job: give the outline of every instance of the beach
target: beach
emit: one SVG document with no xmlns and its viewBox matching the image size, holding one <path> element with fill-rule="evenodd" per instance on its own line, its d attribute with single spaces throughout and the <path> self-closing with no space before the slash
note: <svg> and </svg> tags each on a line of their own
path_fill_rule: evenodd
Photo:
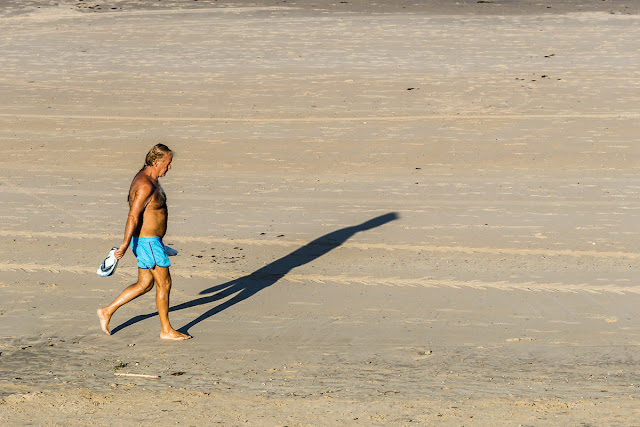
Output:
<svg viewBox="0 0 640 427">
<path fill-rule="evenodd" d="M 422 2 L 164 1 L 32 1 L 4 1 L 0 7 L 0 296 L 0 425 L 248 425 L 252 426 L 513 425 L 638 425 L 640 380 L 639 188 L 640 4 L 633 1 L 496 1 Z M 161 181 L 168 200 L 169 224 L 164 243 L 180 252 L 171 259 L 172 287 L 170 317 L 174 327 L 194 338 L 183 342 L 162 341 L 153 291 L 120 308 L 111 321 L 112 336 L 101 331 L 96 312 L 137 279 L 137 261 L 129 251 L 110 277 L 98 277 L 96 270 L 111 248 L 122 244 L 129 186 L 150 148 L 160 142 L 174 150 L 172 168 Z"/>
</svg>

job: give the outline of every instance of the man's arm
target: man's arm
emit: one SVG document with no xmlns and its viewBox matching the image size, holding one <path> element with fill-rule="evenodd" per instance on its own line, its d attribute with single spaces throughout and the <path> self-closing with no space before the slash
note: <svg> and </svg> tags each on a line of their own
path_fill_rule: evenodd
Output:
<svg viewBox="0 0 640 427">
<path fill-rule="evenodd" d="M 150 201 L 153 194 L 154 188 L 152 184 L 148 182 L 145 182 L 140 184 L 134 192 L 132 201 L 125 227 L 125 231 L 122 245 L 115 253 L 115 257 L 119 259 L 123 257 L 130 244 L 134 232 L 138 227 L 142 219 L 142 216 L 146 207 Z"/>
</svg>

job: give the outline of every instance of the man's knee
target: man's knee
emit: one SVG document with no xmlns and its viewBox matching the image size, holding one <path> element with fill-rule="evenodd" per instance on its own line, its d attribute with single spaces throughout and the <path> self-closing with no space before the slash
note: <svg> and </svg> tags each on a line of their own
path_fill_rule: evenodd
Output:
<svg viewBox="0 0 640 427">
<path fill-rule="evenodd" d="M 142 289 L 143 287 L 143 292 L 148 292 L 152 289 L 154 285 L 154 281 L 153 280 L 149 282 L 141 284 Z"/>
<path fill-rule="evenodd" d="M 156 282 L 156 288 L 159 290 L 165 291 L 169 291 L 171 288 L 171 280 L 167 280 L 167 281 Z"/>
<path fill-rule="evenodd" d="M 150 274 L 148 270 L 144 269 L 140 269 L 139 272 L 138 283 L 138 287 L 142 289 L 145 292 L 147 292 L 153 288 L 154 282 L 154 278 L 152 274 Z"/>
</svg>

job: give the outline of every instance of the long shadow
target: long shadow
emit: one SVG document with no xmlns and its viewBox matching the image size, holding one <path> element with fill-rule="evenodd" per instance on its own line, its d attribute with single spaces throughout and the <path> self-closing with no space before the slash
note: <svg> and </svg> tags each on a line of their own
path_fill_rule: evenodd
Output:
<svg viewBox="0 0 640 427">
<path fill-rule="evenodd" d="M 318 238 L 285 256 L 261 268 L 250 274 L 228 282 L 208 288 L 200 292 L 200 295 L 210 294 L 214 295 L 199 298 L 170 307 L 170 312 L 207 304 L 235 295 L 232 298 L 208 310 L 178 330 L 186 334 L 190 328 L 218 313 L 252 296 L 258 292 L 274 284 L 295 268 L 311 262 L 343 244 L 356 233 L 369 230 L 380 226 L 397 219 L 397 213 L 388 213 L 360 224 L 335 231 Z M 112 334 L 124 328 L 144 320 L 158 315 L 158 312 L 135 316 L 112 330 Z"/>
</svg>

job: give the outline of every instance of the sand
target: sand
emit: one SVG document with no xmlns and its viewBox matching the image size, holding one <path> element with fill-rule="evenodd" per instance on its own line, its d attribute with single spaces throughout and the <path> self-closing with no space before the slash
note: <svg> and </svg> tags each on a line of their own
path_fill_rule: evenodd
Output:
<svg viewBox="0 0 640 427">
<path fill-rule="evenodd" d="M 639 159 L 640 27 L 637 1 L 416 2 L 170 1 L 36 1 L 3 1 L 0 14 L 0 425 L 183 425 L 320 426 L 353 425 L 637 425 L 640 378 L 640 286 L 637 282 L 639 219 Z M 111 337 L 101 332 L 94 310 L 109 303 L 137 276 L 135 258 L 128 252 L 113 277 L 98 278 L 96 269 L 111 247 L 120 244 L 127 212 L 126 191 L 147 150 L 159 141 L 176 151 L 172 169 L 162 181 L 169 200 L 169 229 L 165 242 L 180 252 L 172 261 L 172 325 L 195 338 L 183 343 L 161 341 L 153 294 L 135 300 L 114 314 Z"/>
</svg>

